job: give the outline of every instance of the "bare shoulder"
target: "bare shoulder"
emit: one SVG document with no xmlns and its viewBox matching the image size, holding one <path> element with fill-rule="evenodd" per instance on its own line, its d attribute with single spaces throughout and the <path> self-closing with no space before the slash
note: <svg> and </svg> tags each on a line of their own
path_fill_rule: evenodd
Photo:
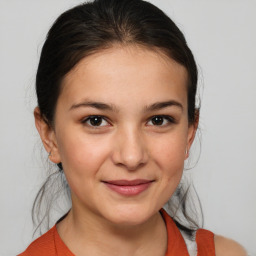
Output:
<svg viewBox="0 0 256 256">
<path fill-rule="evenodd" d="M 244 248 L 238 243 L 231 239 L 226 238 L 222 236 L 217 235 L 216 234 L 214 238 L 215 244 L 216 256 L 247 256 L 247 254 Z"/>
</svg>

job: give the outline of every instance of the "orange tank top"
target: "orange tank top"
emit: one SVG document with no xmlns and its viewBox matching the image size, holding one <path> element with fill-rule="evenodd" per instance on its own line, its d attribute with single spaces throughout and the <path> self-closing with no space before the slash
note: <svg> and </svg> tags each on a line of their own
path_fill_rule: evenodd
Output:
<svg viewBox="0 0 256 256">
<path fill-rule="evenodd" d="M 57 231 L 56 224 L 50 230 L 30 244 L 26 251 L 18 255 L 19 256 L 75 256 L 68 248 L 61 239 Z M 169 215 L 163 210 L 160 210 L 166 225 L 168 238 L 168 242 L 167 251 L 165 256 L 189 256 L 189 254 L 184 240 L 180 232 L 175 223 Z M 197 251 L 197 256 L 215 256 L 214 238 L 214 234 L 211 232 L 203 229 L 199 229 L 196 234 Z"/>
</svg>

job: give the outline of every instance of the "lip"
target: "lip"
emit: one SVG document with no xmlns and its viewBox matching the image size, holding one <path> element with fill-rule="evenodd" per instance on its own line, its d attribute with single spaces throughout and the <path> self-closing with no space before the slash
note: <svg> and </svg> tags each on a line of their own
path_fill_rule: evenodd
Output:
<svg viewBox="0 0 256 256">
<path fill-rule="evenodd" d="M 107 187 L 113 191 L 117 192 L 119 194 L 126 196 L 134 196 L 139 194 L 148 189 L 150 186 L 154 181 L 154 180 L 137 179 L 135 180 L 115 180 L 105 181 L 103 182 Z"/>
</svg>

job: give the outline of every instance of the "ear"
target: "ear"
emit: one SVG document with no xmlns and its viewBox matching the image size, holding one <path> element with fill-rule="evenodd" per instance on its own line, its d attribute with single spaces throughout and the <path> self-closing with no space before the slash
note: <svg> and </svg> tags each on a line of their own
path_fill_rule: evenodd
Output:
<svg viewBox="0 0 256 256">
<path fill-rule="evenodd" d="M 48 124 L 42 116 L 40 111 L 38 107 L 36 107 L 34 111 L 35 125 L 43 143 L 44 147 L 49 154 L 49 159 L 54 163 L 60 163 L 61 161 L 60 157 L 57 143 L 54 129 Z"/>
<path fill-rule="evenodd" d="M 196 110 L 195 117 L 195 119 L 193 123 L 191 124 L 189 124 L 188 130 L 187 143 L 185 157 L 186 160 L 189 156 L 189 151 L 191 147 L 195 137 L 197 129 L 198 129 L 199 119 L 199 110 Z"/>
</svg>

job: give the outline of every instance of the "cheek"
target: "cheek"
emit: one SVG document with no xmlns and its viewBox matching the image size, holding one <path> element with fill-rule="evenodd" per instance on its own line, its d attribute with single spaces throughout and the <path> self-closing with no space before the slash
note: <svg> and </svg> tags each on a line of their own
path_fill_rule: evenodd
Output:
<svg viewBox="0 0 256 256">
<path fill-rule="evenodd" d="M 89 193 L 95 188 L 95 181 L 100 179 L 100 175 L 101 167 L 104 162 L 108 156 L 109 149 L 108 147 L 109 143 L 104 143 L 104 140 L 90 139 L 89 137 L 81 136 L 73 136 L 71 137 L 67 135 L 65 138 L 60 144 L 60 154 L 63 165 L 66 178 L 73 195 L 79 198 L 82 198 Z"/>
<path fill-rule="evenodd" d="M 177 171 L 183 170 L 185 155 L 186 141 L 184 138 L 183 140 L 184 136 L 179 138 L 178 134 L 177 136 L 172 136 L 164 138 L 163 139 L 160 143 L 154 143 L 154 145 L 152 148 L 152 155 L 155 161 L 160 167 L 161 169 L 170 174 Z"/>
<path fill-rule="evenodd" d="M 161 139 L 158 138 L 158 144 L 156 141 L 152 145 L 151 156 L 158 171 L 158 185 L 155 192 L 153 196 L 155 202 L 158 202 L 156 207 L 161 208 L 171 197 L 175 191 L 177 187 L 180 182 L 183 172 L 185 155 L 186 139 L 184 139 L 184 136 L 179 136 L 179 134 L 172 135 Z"/>
<path fill-rule="evenodd" d="M 185 156 L 186 140 L 186 136 L 183 135 L 186 133 L 173 133 L 173 136 L 167 136 L 159 141 L 159 143 L 154 142 L 154 147 L 152 147 L 152 158 L 160 171 L 159 175 L 162 193 L 165 195 L 164 197 L 166 201 L 169 199 L 176 189 L 181 179 L 183 173 Z"/>
<path fill-rule="evenodd" d="M 98 171 L 100 167 L 107 157 L 109 152 L 109 147 L 107 146 L 112 144 L 103 142 L 102 138 L 90 138 L 90 136 L 86 136 L 82 134 L 79 137 L 78 133 L 71 133 L 63 134 L 62 138 L 66 139 L 60 139 L 59 143 L 60 154 L 63 165 L 67 174 L 72 173 L 72 177 L 79 179 L 83 176 L 86 177 L 94 175 L 97 175 Z M 68 135 L 73 134 L 73 136 Z"/>
</svg>

